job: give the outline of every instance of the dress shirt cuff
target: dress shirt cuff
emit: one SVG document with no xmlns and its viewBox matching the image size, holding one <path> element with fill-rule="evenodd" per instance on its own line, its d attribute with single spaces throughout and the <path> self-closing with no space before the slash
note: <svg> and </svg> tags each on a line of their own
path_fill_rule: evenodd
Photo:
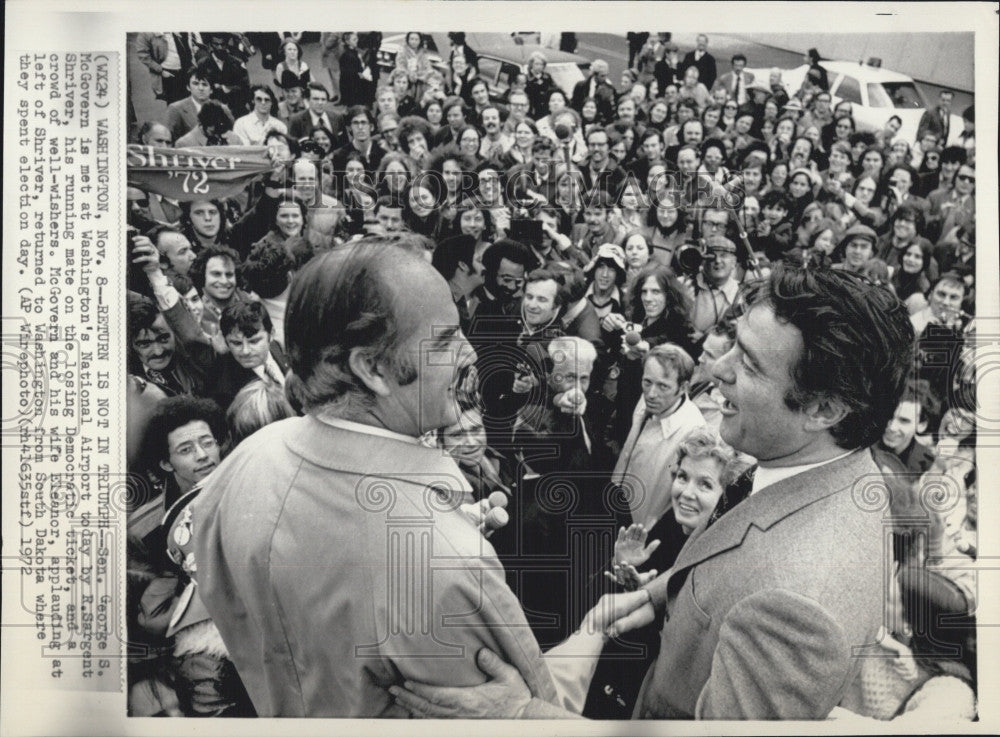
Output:
<svg viewBox="0 0 1000 737">
<path fill-rule="evenodd" d="M 555 686 L 560 706 L 576 715 L 582 712 L 593 676 L 600 656 L 607 639 L 602 632 L 589 633 L 577 631 L 566 640 L 545 653 L 544 659 Z"/>
<path fill-rule="evenodd" d="M 518 717 L 520 719 L 558 719 L 581 718 L 579 714 L 568 711 L 536 697 L 531 699 Z"/>
</svg>

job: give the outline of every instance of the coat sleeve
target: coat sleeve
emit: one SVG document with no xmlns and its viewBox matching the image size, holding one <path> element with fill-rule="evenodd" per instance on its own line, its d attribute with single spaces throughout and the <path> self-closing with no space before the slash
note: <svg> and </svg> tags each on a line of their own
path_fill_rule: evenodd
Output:
<svg viewBox="0 0 1000 737">
<path fill-rule="evenodd" d="M 842 628 L 825 608 L 813 599 L 787 590 L 773 589 L 758 592 L 737 603 L 728 613 L 721 626 L 709 677 L 696 701 L 695 716 L 699 719 L 823 719 L 840 702 L 852 664 L 851 647 Z"/>
<path fill-rule="evenodd" d="M 152 33 L 140 33 L 136 42 L 136 55 L 140 62 L 149 68 L 152 73 L 156 75 L 161 75 L 162 71 L 162 67 L 158 60 L 154 57 L 155 52 L 154 45 L 156 36 Z"/>
</svg>

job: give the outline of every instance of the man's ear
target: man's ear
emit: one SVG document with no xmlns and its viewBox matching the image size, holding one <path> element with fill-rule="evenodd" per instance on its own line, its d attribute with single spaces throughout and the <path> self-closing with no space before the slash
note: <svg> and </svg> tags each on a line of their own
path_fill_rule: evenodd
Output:
<svg viewBox="0 0 1000 737">
<path fill-rule="evenodd" d="M 369 354 L 365 348 L 355 347 L 351 349 L 348 361 L 351 370 L 371 391 L 380 396 L 387 396 L 391 393 L 390 388 L 386 382 L 382 367 Z"/>
<path fill-rule="evenodd" d="M 808 431 L 820 432 L 832 429 L 849 414 L 849 410 L 842 400 L 832 397 L 823 397 L 814 401 L 805 407 L 804 412 L 806 419 L 804 429 Z"/>
<path fill-rule="evenodd" d="M 175 470 L 173 466 L 169 461 L 165 460 L 161 460 L 159 463 L 160 468 L 167 472 L 172 474 Z"/>
</svg>

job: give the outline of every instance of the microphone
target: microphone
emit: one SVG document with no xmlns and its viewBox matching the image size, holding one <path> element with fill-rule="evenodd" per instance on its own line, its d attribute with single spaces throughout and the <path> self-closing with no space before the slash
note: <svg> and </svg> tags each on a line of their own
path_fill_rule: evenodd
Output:
<svg viewBox="0 0 1000 737">
<path fill-rule="evenodd" d="M 640 334 L 633 329 L 626 332 L 624 336 L 625 343 L 631 346 L 635 346 L 640 342 L 641 338 Z"/>
<path fill-rule="evenodd" d="M 572 137 L 572 131 L 570 127 L 562 123 L 554 125 L 554 131 L 557 137 L 561 141 L 565 141 Z"/>
</svg>

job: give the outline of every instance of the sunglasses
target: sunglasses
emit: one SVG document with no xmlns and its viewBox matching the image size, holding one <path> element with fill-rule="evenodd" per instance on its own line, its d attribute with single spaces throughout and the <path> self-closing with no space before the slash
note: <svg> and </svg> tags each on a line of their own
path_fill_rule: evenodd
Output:
<svg viewBox="0 0 1000 737">
<path fill-rule="evenodd" d="M 259 102 L 270 103 L 271 102 L 270 98 L 257 96 L 254 96 L 254 100 L 255 102 Z"/>
<path fill-rule="evenodd" d="M 956 177 L 957 180 L 962 181 L 973 183 L 975 182 L 975 177 L 969 175 L 961 174 Z"/>
</svg>

